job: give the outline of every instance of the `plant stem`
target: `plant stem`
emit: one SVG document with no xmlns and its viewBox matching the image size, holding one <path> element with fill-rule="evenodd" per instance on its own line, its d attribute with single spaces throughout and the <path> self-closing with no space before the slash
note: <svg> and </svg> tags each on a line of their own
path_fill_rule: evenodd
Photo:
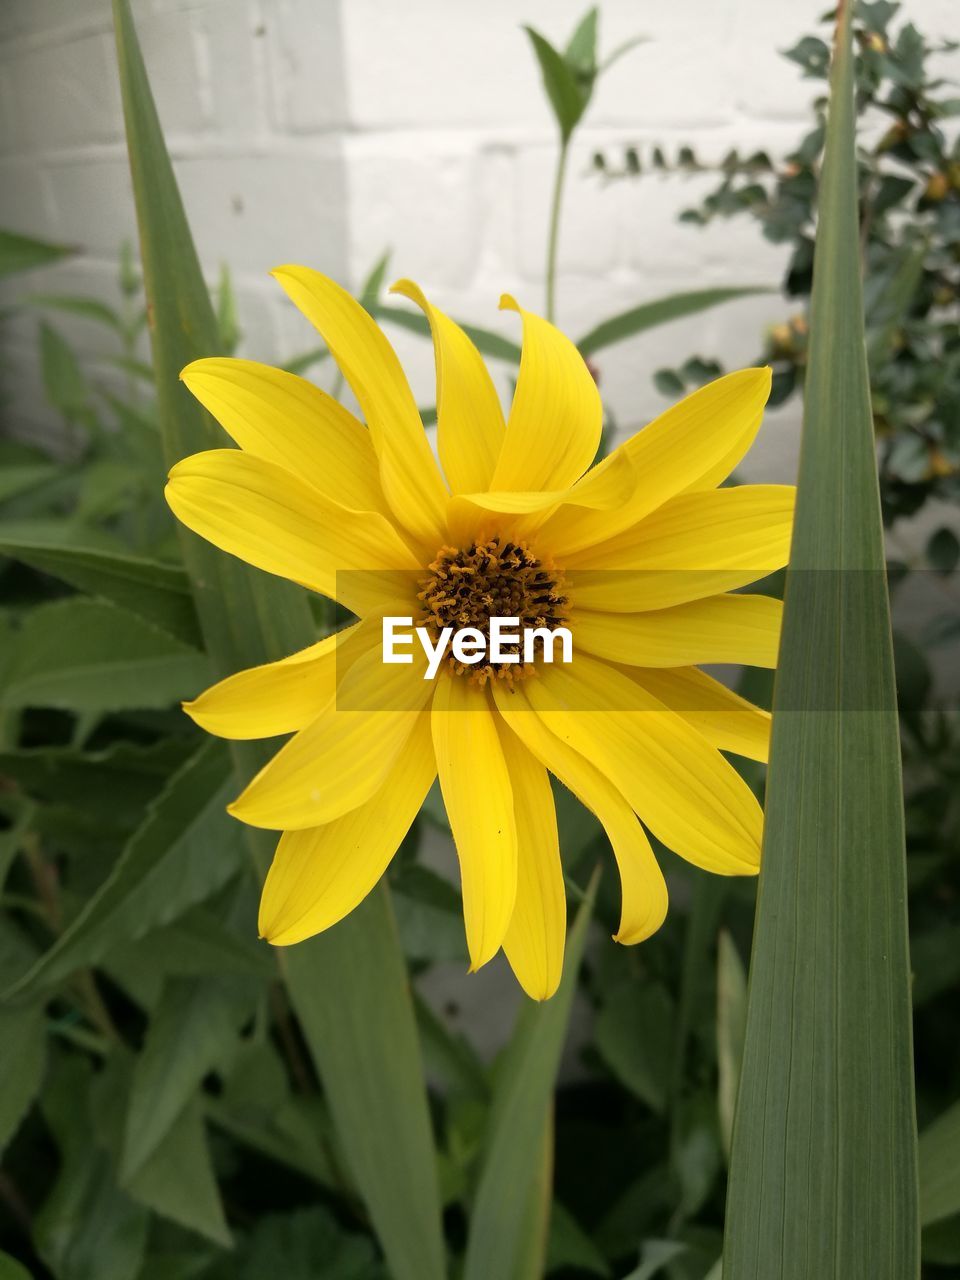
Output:
<svg viewBox="0 0 960 1280">
<path fill-rule="evenodd" d="M 555 319 L 555 304 L 557 261 L 560 217 L 563 191 L 569 147 L 569 139 L 563 139 L 561 143 L 557 161 L 551 205 L 548 238 L 546 272 L 546 319 L 552 323 Z"/>
</svg>

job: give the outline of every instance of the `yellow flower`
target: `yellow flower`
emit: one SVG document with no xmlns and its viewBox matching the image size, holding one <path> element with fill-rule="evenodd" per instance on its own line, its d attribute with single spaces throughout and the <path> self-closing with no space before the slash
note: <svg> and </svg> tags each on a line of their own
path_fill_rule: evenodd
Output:
<svg viewBox="0 0 960 1280">
<path fill-rule="evenodd" d="M 193 719 L 211 733 L 234 739 L 294 734 L 230 808 L 243 822 L 283 832 L 263 892 L 259 929 L 275 945 L 292 944 L 334 924 L 355 907 L 380 879 L 438 775 L 458 854 L 471 969 L 488 962 L 502 946 L 524 990 L 539 1000 L 553 993 L 560 978 L 565 934 L 565 898 L 550 772 L 594 812 L 609 836 L 622 883 L 621 943 L 639 942 L 661 926 L 667 907 L 666 886 L 643 827 L 690 862 L 719 874 L 752 874 L 758 866 L 763 815 L 753 794 L 721 752 L 766 759 L 770 718 L 697 669 L 703 663 L 775 664 L 780 620 L 779 601 L 732 591 L 787 562 L 794 490 L 779 485 L 719 488 L 754 440 L 770 388 L 769 369 L 750 369 L 721 378 L 669 410 L 594 467 L 603 416 L 596 384 L 573 344 L 547 322 L 503 298 L 522 317 L 523 347 L 515 395 L 506 421 L 489 373 L 469 337 L 407 280 L 394 287 L 421 307 L 432 329 L 437 372 L 438 468 L 401 365 L 380 328 L 348 293 L 317 272 L 292 265 L 274 273 L 290 297 L 320 332 L 358 400 L 366 426 L 324 392 L 294 375 L 244 360 L 207 358 L 185 368 L 182 379 L 240 447 L 194 455 L 173 467 L 166 495 L 179 520 L 223 550 L 339 601 L 359 618 L 352 626 L 284 660 L 228 677 L 186 707 Z M 421 666 L 383 664 L 382 617 L 411 616 L 429 628 L 487 618 L 505 601 L 531 624 L 560 619 L 573 635 L 573 662 L 470 667 L 449 660 L 431 681 Z"/>
</svg>

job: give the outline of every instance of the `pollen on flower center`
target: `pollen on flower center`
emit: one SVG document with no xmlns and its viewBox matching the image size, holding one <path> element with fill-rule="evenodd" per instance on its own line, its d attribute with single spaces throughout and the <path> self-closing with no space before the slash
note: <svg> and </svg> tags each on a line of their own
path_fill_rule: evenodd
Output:
<svg viewBox="0 0 960 1280">
<path fill-rule="evenodd" d="M 555 628 L 563 625 L 567 606 L 562 576 L 550 561 L 539 559 L 524 543 L 493 538 L 472 543 L 466 548 L 441 547 L 417 593 L 424 609 L 418 621 L 436 641 L 444 627 L 475 627 L 489 643 L 491 617 L 518 618 L 520 631 L 530 628 Z M 494 678 L 510 683 L 534 672 L 533 663 L 524 663 L 522 653 L 518 663 L 488 662 L 470 667 L 450 656 L 447 661 L 451 670 L 482 685 Z"/>
</svg>

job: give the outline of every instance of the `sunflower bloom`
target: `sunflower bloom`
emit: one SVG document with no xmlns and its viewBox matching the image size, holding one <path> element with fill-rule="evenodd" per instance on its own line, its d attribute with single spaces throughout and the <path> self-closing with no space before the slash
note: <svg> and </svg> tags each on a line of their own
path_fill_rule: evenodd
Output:
<svg viewBox="0 0 960 1280">
<path fill-rule="evenodd" d="M 437 375 L 437 464 L 400 362 L 377 324 L 345 290 L 313 270 L 290 265 L 273 274 L 322 336 L 360 405 L 365 424 L 320 389 L 294 375 L 241 359 L 204 359 L 187 366 L 182 379 L 240 447 L 191 455 L 172 469 L 166 496 L 179 520 L 221 549 L 342 603 L 358 621 L 303 651 L 223 680 L 185 707 L 203 729 L 230 739 L 293 735 L 230 807 L 239 820 L 282 833 L 262 895 L 259 931 L 275 945 L 293 944 L 338 922 L 378 883 L 438 775 L 458 855 L 471 970 L 488 962 L 502 947 L 524 991 L 540 1000 L 554 993 L 562 970 L 566 909 L 551 773 L 595 814 L 609 837 L 623 886 L 618 942 L 636 943 L 658 930 L 667 910 L 667 890 L 645 829 L 692 864 L 720 874 L 753 874 L 758 869 L 762 823 L 760 805 L 723 753 L 766 760 L 770 717 L 698 669 L 713 662 L 774 666 L 781 622 L 779 601 L 738 589 L 787 563 L 794 489 L 765 485 L 720 488 L 756 436 L 771 383 L 769 369 L 749 369 L 721 378 L 671 408 L 594 467 L 603 414 L 596 384 L 575 347 L 554 327 L 505 296 L 501 305 L 520 314 L 524 340 L 516 390 L 506 420 L 489 373 L 469 337 L 407 280 L 393 287 L 423 309 L 432 331 Z M 404 666 L 384 663 L 383 618 L 409 617 L 437 637 L 447 625 L 487 630 L 491 616 L 517 616 L 526 627 L 564 625 L 573 636 L 573 661 L 464 664 L 449 656 L 431 680 L 418 659 Z"/>
</svg>

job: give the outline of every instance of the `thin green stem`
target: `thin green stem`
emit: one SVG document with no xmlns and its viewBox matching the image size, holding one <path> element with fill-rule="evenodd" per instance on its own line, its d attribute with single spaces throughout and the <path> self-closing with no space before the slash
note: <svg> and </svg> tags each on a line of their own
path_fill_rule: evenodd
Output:
<svg viewBox="0 0 960 1280">
<path fill-rule="evenodd" d="M 546 274 L 546 317 L 552 324 L 555 320 L 555 307 L 557 260 L 560 218 L 563 192 L 569 148 L 569 139 L 564 139 L 561 143 L 557 161 L 551 205 L 547 251 Z"/>
</svg>

